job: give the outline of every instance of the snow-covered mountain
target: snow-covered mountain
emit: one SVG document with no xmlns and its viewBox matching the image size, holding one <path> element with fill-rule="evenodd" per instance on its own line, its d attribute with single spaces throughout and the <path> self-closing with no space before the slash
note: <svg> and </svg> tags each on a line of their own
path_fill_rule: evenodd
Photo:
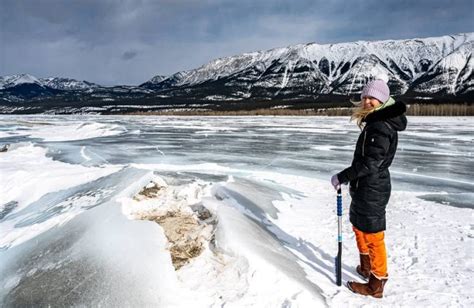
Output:
<svg viewBox="0 0 474 308">
<path fill-rule="evenodd" d="M 43 84 L 40 80 L 33 76 L 28 74 L 18 74 L 16 75 L 4 76 L 0 76 L 0 90 L 1 90 L 17 86 L 17 85 L 26 84 L 35 84 L 39 86 L 43 86 Z"/>
<path fill-rule="evenodd" d="M 160 75 L 156 75 L 148 81 L 145 83 L 141 85 L 143 86 L 148 84 L 150 85 L 154 85 L 159 83 L 168 78 L 168 76 Z"/>
<path fill-rule="evenodd" d="M 15 75 L 0 77 L 0 99 L 4 101 L 11 102 L 20 102 L 32 100 L 41 99 L 45 97 L 51 97 L 57 95 L 60 91 L 56 89 L 50 87 L 45 84 L 39 79 L 31 75 L 27 74 L 19 74 Z"/>
<path fill-rule="evenodd" d="M 10 102 L 17 102 L 26 103 L 31 102 L 37 105 L 39 100 L 46 100 L 60 96 L 66 100 L 72 97 L 77 98 L 79 92 L 99 87 L 97 85 L 84 81 L 79 81 L 68 78 L 57 78 L 53 77 L 47 78 L 37 78 L 28 74 L 17 74 L 8 76 L 0 77 L 0 101 Z"/>
<path fill-rule="evenodd" d="M 474 43 L 474 32 L 455 35 L 418 39 L 372 41 L 362 41 L 324 45 L 311 43 L 248 53 L 214 60 L 196 69 L 178 72 L 169 76 L 158 75 L 139 86 L 117 86 L 105 87 L 85 81 L 57 77 L 39 78 L 26 74 L 0 77 L 0 103 L 13 113 L 19 102 L 23 108 L 36 108 L 42 112 L 49 110 L 55 106 L 61 110 L 68 108 L 84 110 L 91 108 L 103 108 L 109 112 L 116 112 L 145 109 L 152 110 L 166 108 L 209 108 L 217 110 L 226 110 L 267 108 L 278 106 L 297 108 L 312 108 L 323 105 L 330 106 L 347 104 L 349 98 L 357 98 L 366 82 L 380 75 L 387 76 L 392 95 L 412 103 L 423 101 L 440 102 L 474 102 L 474 80 L 473 75 L 474 61 L 472 54 Z"/>
<path fill-rule="evenodd" d="M 37 78 L 29 74 L 15 74 L 17 75 L 4 76 L 0 76 L 0 90 L 11 88 L 19 85 L 28 84 L 35 84 L 42 87 L 48 87 L 53 89 L 62 90 L 84 90 L 92 88 L 96 88 L 100 86 L 99 85 L 85 81 L 79 81 L 74 79 L 57 77 Z"/>
<path fill-rule="evenodd" d="M 53 77 L 49 77 L 47 78 L 41 78 L 39 79 L 43 85 L 45 85 L 54 89 L 63 90 L 85 90 L 99 87 L 99 85 L 85 81 L 79 81 L 74 79 L 68 78 Z"/>
<path fill-rule="evenodd" d="M 346 96 L 360 93 L 363 84 L 369 79 L 382 74 L 388 76 L 391 89 L 395 95 L 408 94 L 415 94 L 419 96 L 464 94 L 473 91 L 473 64 L 472 53 L 474 42 L 474 32 L 455 35 L 421 39 L 391 40 L 369 42 L 365 41 L 322 45 L 314 43 L 297 45 L 288 47 L 250 53 L 217 59 L 196 69 L 177 73 L 165 79 L 157 78 L 146 82 L 141 86 L 160 91 L 171 90 L 179 95 L 186 88 L 186 95 L 202 96 L 208 94 L 244 99 L 251 97 L 267 98 L 282 97 L 316 97 L 327 94 L 342 95 Z"/>
</svg>

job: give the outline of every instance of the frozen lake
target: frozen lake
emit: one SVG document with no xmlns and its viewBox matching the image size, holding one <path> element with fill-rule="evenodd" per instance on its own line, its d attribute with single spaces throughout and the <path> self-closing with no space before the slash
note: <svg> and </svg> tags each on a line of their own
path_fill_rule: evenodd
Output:
<svg viewBox="0 0 474 308">
<path fill-rule="evenodd" d="M 359 129 L 345 117 L 168 117 L 116 116 L 0 116 L 0 146 L 10 144 L 8 151 L 0 153 L 0 303 L 6 305 L 141 305 L 186 306 L 192 303 L 199 307 L 236 306 L 304 307 L 319 302 L 330 305 L 357 305 L 378 304 L 338 288 L 332 282 L 332 258 L 336 249 L 334 192 L 329 182 L 330 176 L 350 165 Z M 409 117 L 408 130 L 399 134 L 399 148 L 391 169 L 393 193 L 388 214 L 389 281 L 385 298 L 379 304 L 472 306 L 473 300 L 463 283 L 469 284 L 472 273 L 472 254 L 474 189 L 474 122 L 471 118 Z M 168 206 L 190 212 L 197 204 L 209 209 L 215 218 L 210 244 L 201 255 L 176 272 L 172 266 L 167 248 L 167 240 L 161 227 L 153 222 L 133 219 Z M 356 250 L 346 215 L 344 225 L 344 280 L 355 278 Z M 132 197 L 151 181 L 164 183 L 168 186 L 156 203 L 135 202 Z M 350 198 L 346 192 L 344 198 L 346 214 Z M 433 293 L 445 292 L 433 302 Z M 455 265 L 446 268 L 446 257 Z M 448 253 L 440 261 L 432 260 Z M 441 228 L 451 229 L 445 235 Z"/>
</svg>

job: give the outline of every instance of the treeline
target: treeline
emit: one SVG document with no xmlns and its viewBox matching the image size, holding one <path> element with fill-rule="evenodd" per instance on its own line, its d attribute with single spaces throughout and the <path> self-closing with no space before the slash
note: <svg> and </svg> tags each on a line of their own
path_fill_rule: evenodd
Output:
<svg viewBox="0 0 474 308">
<path fill-rule="evenodd" d="M 408 106 L 407 115 L 422 116 L 474 116 L 474 104 L 413 104 Z"/>
<path fill-rule="evenodd" d="M 412 116 L 474 116 L 474 104 L 469 104 L 413 104 L 407 105 L 407 110 L 406 114 Z M 352 114 L 352 108 L 330 108 L 332 109 L 318 110 L 320 114 L 331 116 L 346 116 Z"/>
<path fill-rule="evenodd" d="M 347 107 L 337 107 L 333 108 L 312 108 L 298 109 L 294 108 L 290 109 L 280 108 L 262 108 L 250 110 L 220 110 L 190 109 L 185 109 L 181 110 L 177 109 L 169 110 L 128 112 L 125 114 L 140 115 L 192 115 L 215 116 L 257 116 L 261 115 L 270 116 L 350 116 L 352 112 L 353 108 Z M 407 106 L 407 115 L 414 116 L 474 116 L 474 104 L 412 104 Z"/>
</svg>

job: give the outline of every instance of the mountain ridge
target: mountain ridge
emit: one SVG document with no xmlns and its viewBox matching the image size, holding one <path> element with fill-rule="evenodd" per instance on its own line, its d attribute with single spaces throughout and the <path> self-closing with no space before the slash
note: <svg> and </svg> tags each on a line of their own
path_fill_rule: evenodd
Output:
<svg viewBox="0 0 474 308">
<path fill-rule="evenodd" d="M 179 72 L 157 83 L 148 81 L 140 86 L 161 90 L 172 87 L 193 86 L 206 82 L 228 77 L 253 67 L 258 71 L 260 65 L 261 73 L 255 81 L 257 86 L 266 81 L 268 86 L 276 86 L 279 82 L 262 79 L 267 69 L 276 61 L 281 62 L 285 74 L 277 76 L 283 82 L 279 85 L 287 86 L 287 73 L 305 65 L 318 76 L 313 76 L 320 80 L 320 87 L 316 88 L 324 94 L 334 92 L 344 94 L 351 94 L 329 85 L 329 83 L 346 84 L 341 78 L 358 63 L 355 74 L 348 74 L 352 79 L 351 85 L 357 84 L 355 91 L 360 91 L 364 83 L 370 78 L 380 74 L 388 75 L 393 85 L 398 85 L 399 94 L 404 94 L 409 88 L 409 84 L 415 81 L 442 59 L 455 52 L 463 45 L 470 44 L 470 53 L 472 50 L 473 32 L 436 38 L 374 41 L 376 42 L 360 41 L 349 43 L 326 44 L 322 45 L 314 43 L 302 44 L 243 54 L 235 56 L 218 58 L 202 66 L 192 70 Z M 393 47 L 404 48 L 406 52 L 395 52 Z M 344 69 L 342 75 L 340 69 Z M 364 67 L 366 63 L 368 67 Z"/>
<path fill-rule="evenodd" d="M 37 78 L 27 74 L 0 77 L 0 105 L 9 105 L 9 109 L 0 107 L 0 112 L 14 110 L 13 104 L 53 104 L 75 108 L 109 106 L 111 102 L 116 105 L 133 105 L 137 108 L 164 109 L 180 105 L 204 106 L 209 105 L 213 108 L 250 108 L 257 102 L 266 102 L 264 106 L 270 106 L 274 103 L 288 102 L 295 106 L 302 102 L 307 106 L 325 103 L 348 101 L 349 98 L 357 98 L 366 82 L 380 75 L 388 76 L 388 84 L 394 96 L 413 101 L 432 101 L 443 100 L 473 103 L 474 99 L 474 59 L 471 54 L 474 47 L 474 32 L 434 37 L 396 40 L 362 41 L 327 44 L 308 43 L 251 52 L 215 59 L 194 69 L 177 72 L 168 76 L 157 75 L 138 86 L 102 86 L 89 82 L 60 77 Z"/>
</svg>

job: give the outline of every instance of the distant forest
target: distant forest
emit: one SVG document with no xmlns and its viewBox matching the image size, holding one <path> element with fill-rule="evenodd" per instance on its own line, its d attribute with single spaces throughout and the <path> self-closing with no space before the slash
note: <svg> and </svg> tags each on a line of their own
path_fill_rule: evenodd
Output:
<svg viewBox="0 0 474 308">
<path fill-rule="evenodd" d="M 350 116 L 354 107 L 330 107 L 328 108 L 290 108 L 286 109 L 280 108 L 263 108 L 244 110 L 207 110 L 203 109 L 187 110 L 174 110 L 152 111 L 126 112 L 123 114 L 142 115 L 198 115 L 219 116 L 223 115 L 234 116 L 270 115 L 279 116 L 313 116 L 317 115 L 326 116 Z M 464 104 L 411 104 L 407 105 L 407 115 L 416 116 L 474 116 L 474 105 L 466 103 Z"/>
</svg>

